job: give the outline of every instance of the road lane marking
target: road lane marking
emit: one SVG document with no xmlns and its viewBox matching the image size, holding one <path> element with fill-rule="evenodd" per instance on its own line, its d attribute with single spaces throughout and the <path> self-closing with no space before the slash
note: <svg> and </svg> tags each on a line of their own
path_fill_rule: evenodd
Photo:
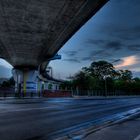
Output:
<svg viewBox="0 0 140 140">
<path fill-rule="evenodd" d="M 54 108 L 54 106 L 52 107 L 48 107 L 36 108 L 23 109 L 10 110 L 9 112 L 9 110 L 7 111 L 0 112 L 0 114 L 4 113 L 8 113 L 15 112 L 25 111 L 38 110 L 42 110 L 52 108 Z M 55 106 L 55 108 L 56 108 L 56 107 Z"/>
</svg>

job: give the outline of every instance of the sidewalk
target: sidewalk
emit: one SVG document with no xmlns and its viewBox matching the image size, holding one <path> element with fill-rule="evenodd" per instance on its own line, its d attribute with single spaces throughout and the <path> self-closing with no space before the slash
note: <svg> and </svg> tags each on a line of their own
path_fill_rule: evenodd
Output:
<svg viewBox="0 0 140 140">
<path fill-rule="evenodd" d="M 89 135 L 85 138 L 83 139 L 86 140 L 140 140 L 140 115 L 139 117 L 132 120 L 121 123 L 120 124 L 116 124 L 116 125 L 104 128 L 101 130 Z"/>
</svg>

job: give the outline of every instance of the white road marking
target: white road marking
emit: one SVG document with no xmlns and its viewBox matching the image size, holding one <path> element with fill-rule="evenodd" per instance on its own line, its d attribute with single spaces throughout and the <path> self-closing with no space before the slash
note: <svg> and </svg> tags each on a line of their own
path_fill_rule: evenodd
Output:
<svg viewBox="0 0 140 140">
<path fill-rule="evenodd" d="M 139 135 L 133 140 L 140 140 L 140 135 Z"/>
<path fill-rule="evenodd" d="M 38 110 L 42 110 L 52 108 L 54 108 L 54 106 L 52 107 L 48 107 L 34 108 L 22 109 L 10 110 L 11 111 L 7 110 L 9 111 L 4 111 L 0 112 L 0 114 L 3 113 L 7 113 L 16 112 L 25 111 Z"/>
</svg>

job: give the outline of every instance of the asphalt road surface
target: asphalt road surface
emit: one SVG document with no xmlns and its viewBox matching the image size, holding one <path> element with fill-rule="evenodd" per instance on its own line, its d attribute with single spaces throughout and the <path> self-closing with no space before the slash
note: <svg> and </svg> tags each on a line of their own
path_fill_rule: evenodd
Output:
<svg viewBox="0 0 140 140">
<path fill-rule="evenodd" d="M 136 98 L 116 99 L 106 99 L 108 100 L 100 99 L 69 99 L 59 98 L 51 99 L 47 99 L 19 100 L 12 100 L 0 101 L 0 140 L 51 140 L 60 135 L 60 136 L 75 128 L 74 126 L 95 120 L 109 116 L 136 108 L 140 107 L 140 98 Z"/>
</svg>

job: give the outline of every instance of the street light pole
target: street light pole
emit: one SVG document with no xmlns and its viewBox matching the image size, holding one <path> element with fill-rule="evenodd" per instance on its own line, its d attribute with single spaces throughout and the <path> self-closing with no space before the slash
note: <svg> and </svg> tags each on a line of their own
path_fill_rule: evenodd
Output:
<svg viewBox="0 0 140 140">
<path fill-rule="evenodd" d="M 105 79 L 105 95 L 107 98 L 107 87 L 106 76 Z"/>
<path fill-rule="evenodd" d="M 51 68 L 50 66 L 46 68 L 48 69 L 47 72 L 50 72 L 51 77 L 53 77 L 53 73 L 52 66 Z"/>
<path fill-rule="evenodd" d="M 105 97 L 107 97 L 107 92 L 108 94 L 107 89 L 107 75 L 104 76 L 105 84 Z M 115 60 L 110 63 L 114 63 L 120 61 L 120 59 L 116 60 Z"/>
<path fill-rule="evenodd" d="M 105 97 L 107 97 L 107 80 L 106 82 L 107 78 L 108 77 L 104 76 L 105 84 Z"/>
</svg>

